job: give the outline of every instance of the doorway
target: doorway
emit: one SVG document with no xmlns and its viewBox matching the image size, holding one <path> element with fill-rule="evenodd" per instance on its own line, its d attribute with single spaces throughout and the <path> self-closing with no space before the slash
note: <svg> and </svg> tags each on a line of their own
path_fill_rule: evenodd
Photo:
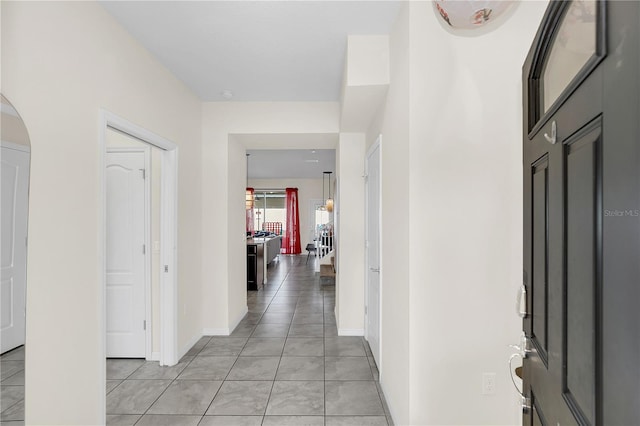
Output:
<svg viewBox="0 0 640 426">
<path fill-rule="evenodd" d="M 145 247 L 139 247 L 139 251 L 159 250 L 159 286 L 157 306 L 158 323 L 157 332 L 159 342 L 156 353 L 154 350 L 148 358 L 159 361 L 160 365 L 174 365 L 178 362 L 177 339 L 177 272 L 176 268 L 177 250 L 177 146 L 172 142 L 106 111 L 101 111 L 101 142 L 103 161 L 103 197 L 102 219 L 103 227 L 103 273 L 102 284 L 104 291 L 103 310 L 105 341 L 104 353 L 107 358 L 107 346 L 108 314 L 107 301 L 109 254 L 108 221 L 108 178 L 107 167 L 109 154 L 107 147 L 108 132 L 114 131 L 127 135 L 152 147 L 159 148 L 161 168 L 160 185 L 159 242 L 158 247 L 149 247 L 149 241 L 144 242 Z M 140 328 L 151 324 L 138 324 L 139 320 L 130 319 Z M 147 312 L 144 320 L 149 321 L 150 316 Z M 144 339 L 148 340 L 149 333 Z"/>
<path fill-rule="evenodd" d="M 366 223 L 365 227 L 366 237 L 365 249 L 366 267 L 365 275 L 366 279 L 365 294 L 366 298 L 365 305 L 365 337 L 368 342 L 377 365 L 380 366 L 380 345 L 381 339 L 380 332 L 381 300 L 380 284 L 381 280 L 380 256 L 381 224 L 380 216 L 381 196 L 381 164 L 380 159 L 381 135 L 367 152 L 365 166 L 365 217 Z"/>
</svg>

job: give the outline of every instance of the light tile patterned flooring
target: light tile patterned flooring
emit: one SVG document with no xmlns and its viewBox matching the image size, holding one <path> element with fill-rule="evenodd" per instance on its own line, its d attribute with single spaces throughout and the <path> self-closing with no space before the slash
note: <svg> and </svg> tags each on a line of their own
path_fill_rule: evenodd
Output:
<svg viewBox="0 0 640 426">
<path fill-rule="evenodd" d="M 361 337 L 338 337 L 334 313 L 335 299 L 335 286 L 320 279 L 311 260 L 306 264 L 306 256 L 281 256 L 269 270 L 269 282 L 260 292 L 248 292 L 249 312 L 230 336 L 203 337 L 174 367 L 160 367 L 158 363 L 135 359 L 107 359 L 107 425 L 163 426 L 266 425 L 282 426 L 329 425 L 392 425 L 378 381 L 378 372 L 367 344 Z M 1 356 L 2 377 L 1 414 L 2 425 L 24 424 L 24 350 L 17 350 Z"/>
<path fill-rule="evenodd" d="M 24 384 L 25 380 L 24 371 L 24 363 L 25 355 L 23 346 L 18 348 L 4 354 L 0 357 L 0 424 L 3 426 L 15 426 L 24 424 Z"/>
</svg>

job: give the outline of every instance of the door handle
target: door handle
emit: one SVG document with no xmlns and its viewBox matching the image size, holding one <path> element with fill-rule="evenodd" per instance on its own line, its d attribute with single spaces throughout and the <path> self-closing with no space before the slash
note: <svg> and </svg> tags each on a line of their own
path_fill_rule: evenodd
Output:
<svg viewBox="0 0 640 426">
<path fill-rule="evenodd" d="M 520 353 L 514 353 L 510 358 L 508 363 L 509 367 L 509 372 L 511 380 L 516 391 L 520 397 L 521 401 L 521 407 L 524 414 L 529 414 L 534 407 L 531 402 L 531 399 L 524 394 L 524 389 L 520 389 L 516 383 L 514 376 L 515 371 L 512 367 L 512 360 L 518 357 L 522 357 Z"/>
<path fill-rule="evenodd" d="M 373 268 L 371 267 L 368 269 L 372 272 L 379 273 L 380 271 L 380 269 L 378 268 Z"/>
<path fill-rule="evenodd" d="M 524 400 L 525 396 L 523 392 L 518 386 L 515 381 L 514 376 L 515 370 L 512 365 L 512 362 L 515 358 L 519 358 L 523 359 L 522 355 L 519 353 L 513 353 L 509 359 L 508 364 L 509 371 L 511 380 L 516 391 Z"/>
<path fill-rule="evenodd" d="M 532 352 L 532 350 L 529 343 L 529 339 L 524 332 L 522 332 L 521 337 L 520 345 L 509 345 L 509 347 L 516 350 L 518 355 L 523 359 L 527 358 L 528 354 Z"/>
</svg>

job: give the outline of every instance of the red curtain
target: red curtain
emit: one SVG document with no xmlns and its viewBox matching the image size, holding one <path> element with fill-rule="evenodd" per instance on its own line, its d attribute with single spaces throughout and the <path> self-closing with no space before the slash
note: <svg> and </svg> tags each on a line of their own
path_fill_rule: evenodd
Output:
<svg viewBox="0 0 640 426">
<path fill-rule="evenodd" d="M 284 236 L 282 242 L 281 253 L 286 254 L 297 254 L 301 253 L 301 248 L 299 222 L 298 193 L 298 188 L 286 188 L 286 227 Z"/>
<path fill-rule="evenodd" d="M 245 202 L 246 214 L 246 231 L 248 235 L 253 235 L 255 231 L 254 226 L 254 205 L 253 207 L 254 193 L 255 193 L 254 188 L 247 187 L 246 190 Z"/>
</svg>

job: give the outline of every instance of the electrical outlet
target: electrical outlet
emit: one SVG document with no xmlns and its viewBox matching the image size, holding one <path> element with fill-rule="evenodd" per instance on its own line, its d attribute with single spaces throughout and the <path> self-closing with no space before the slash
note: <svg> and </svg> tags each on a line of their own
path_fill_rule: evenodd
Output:
<svg viewBox="0 0 640 426">
<path fill-rule="evenodd" d="M 491 395 L 495 394 L 496 388 L 496 373 L 483 373 L 482 378 L 482 395 Z"/>
</svg>

